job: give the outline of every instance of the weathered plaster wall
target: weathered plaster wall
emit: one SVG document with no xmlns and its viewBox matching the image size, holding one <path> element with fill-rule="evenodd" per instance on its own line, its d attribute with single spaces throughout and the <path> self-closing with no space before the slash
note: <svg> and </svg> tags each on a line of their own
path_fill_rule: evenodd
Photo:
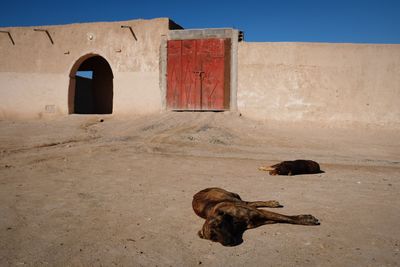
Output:
<svg viewBox="0 0 400 267">
<path fill-rule="evenodd" d="M 400 45 L 344 44 L 292 43 L 244 43 L 239 43 L 238 70 L 238 109 L 242 114 L 253 118 L 267 120 L 276 120 L 284 122 L 320 122 L 328 124 L 368 124 L 400 127 Z"/>
<path fill-rule="evenodd" d="M 46 26 L 14 28 L 0 28 L 4 31 L 10 31 L 15 43 L 13 46 L 6 33 L 0 35 L 0 118 L 25 118 L 40 117 L 47 114 L 68 114 L 68 95 L 69 75 L 72 67 L 79 58 L 90 53 L 97 54 L 105 58 L 111 66 L 114 76 L 114 97 L 113 114 L 135 114 L 157 112 L 161 110 L 161 105 L 159 83 L 159 51 L 161 36 L 167 34 L 169 29 L 169 19 L 164 18 L 149 20 L 135 20 L 119 22 L 73 24 L 58 26 Z M 53 46 L 45 32 L 35 32 L 34 28 L 47 29 L 54 42 Z M 122 24 L 131 26 L 135 34 L 137 41 L 133 37 L 129 29 L 120 28 Z"/>
<path fill-rule="evenodd" d="M 233 110 L 238 109 L 243 115 L 257 119 L 287 122 L 314 122 L 331 124 L 368 124 L 400 127 L 400 45 L 342 44 L 295 43 L 252 43 L 240 42 L 238 48 L 238 61 L 237 65 L 238 79 L 237 91 L 232 89 L 231 105 Z M 0 34 L 0 118 L 29 118 L 57 114 L 68 114 L 68 96 L 69 76 L 72 68 L 77 60 L 86 54 L 97 54 L 105 58 L 110 65 L 114 76 L 113 114 L 127 115 L 160 112 L 163 108 L 165 93 L 165 77 L 160 77 L 165 71 L 165 57 L 160 56 L 160 47 L 162 53 L 169 32 L 170 20 L 166 18 L 150 20 L 136 20 L 119 22 L 72 24 L 71 25 L 12 28 L 0 28 L 3 31 L 10 31 L 16 45 L 13 45 L 5 33 Z M 47 29 L 53 40 L 53 45 L 44 32 L 35 32 L 34 28 Z M 136 41 L 128 29 L 122 29 L 121 25 L 131 25 L 137 39 Z M 236 66 L 236 62 L 232 62 L 232 66 Z M 237 76 L 232 74 L 232 80 Z"/>
</svg>

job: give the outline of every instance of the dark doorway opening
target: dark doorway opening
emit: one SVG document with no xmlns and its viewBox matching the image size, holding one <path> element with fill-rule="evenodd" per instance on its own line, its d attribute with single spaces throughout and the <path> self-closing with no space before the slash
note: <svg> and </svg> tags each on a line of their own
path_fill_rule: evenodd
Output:
<svg viewBox="0 0 400 267">
<path fill-rule="evenodd" d="M 113 74 L 110 66 L 106 60 L 102 57 L 97 55 L 88 55 L 78 60 L 75 64 L 70 73 L 69 104 L 69 113 L 82 114 L 112 114 L 113 108 Z"/>
</svg>

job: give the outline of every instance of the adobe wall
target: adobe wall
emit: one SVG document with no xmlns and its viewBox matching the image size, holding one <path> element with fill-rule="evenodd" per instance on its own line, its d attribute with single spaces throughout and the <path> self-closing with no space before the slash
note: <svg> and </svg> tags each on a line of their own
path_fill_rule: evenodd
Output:
<svg viewBox="0 0 400 267">
<path fill-rule="evenodd" d="M 10 31 L 16 45 L 13 45 L 7 34 L 0 33 L 0 119 L 9 118 L 34 118 L 54 114 L 68 114 L 68 91 L 70 71 L 76 61 L 81 57 L 90 53 L 97 54 L 105 58 L 110 65 L 114 76 L 114 93 L 113 114 L 136 114 L 157 112 L 161 111 L 161 104 L 159 82 L 159 53 L 161 36 L 168 33 L 170 20 L 166 18 L 149 20 L 135 20 L 119 22 L 93 23 L 74 24 L 58 26 L 49 26 L 0 28 L 3 31 Z M 35 28 L 48 30 L 53 40 L 53 45 L 45 32 L 34 31 Z M 121 28 L 121 24 L 131 26 L 137 39 L 135 40 L 129 29 Z"/>
<path fill-rule="evenodd" d="M 400 128 L 400 45 L 297 43 L 261 43 L 233 42 L 238 52 L 238 56 L 231 64 L 237 71 L 237 85 L 232 88 L 231 108 L 250 118 L 286 122 L 315 122 L 329 125 L 350 124 L 368 124 Z M 165 109 L 165 46 L 167 37 L 171 38 L 169 28 L 173 22 L 166 18 L 149 20 L 136 20 L 117 22 L 73 24 L 58 26 L 49 26 L 0 28 L 1 31 L 10 31 L 16 45 L 13 45 L 7 34 L 0 33 L 0 119 L 31 118 L 68 114 L 68 89 L 71 69 L 81 57 L 90 54 L 97 54 L 105 58 L 110 65 L 114 76 L 113 114 L 130 116 L 135 114 L 154 113 Z M 52 45 L 46 33 L 34 31 L 35 28 L 48 30 L 54 42 Z M 129 29 L 121 28 L 121 24 L 131 26 L 137 39 L 133 37 Z M 232 74 L 232 85 L 236 84 L 236 75 Z"/>
<path fill-rule="evenodd" d="M 266 120 L 275 120 L 283 122 L 315 122 L 329 125 L 350 124 L 366 124 L 393 127 L 400 127 L 400 45 L 345 44 L 303 43 L 249 43 L 243 42 L 239 44 L 238 67 L 238 89 L 237 102 L 239 111 L 244 115 L 252 118 Z"/>
</svg>

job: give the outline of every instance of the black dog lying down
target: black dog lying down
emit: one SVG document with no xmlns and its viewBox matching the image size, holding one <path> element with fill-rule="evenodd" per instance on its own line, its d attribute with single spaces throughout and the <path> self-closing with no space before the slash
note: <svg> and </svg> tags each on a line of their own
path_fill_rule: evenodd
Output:
<svg viewBox="0 0 400 267">
<path fill-rule="evenodd" d="M 239 195 L 220 188 L 207 188 L 194 195 L 192 205 L 194 211 L 197 215 L 206 220 L 202 228 L 198 233 L 199 237 L 220 243 L 225 246 L 235 246 L 241 244 L 243 241 L 242 237 L 245 230 L 255 228 L 264 224 L 283 223 L 306 225 L 320 225 L 319 220 L 311 215 L 300 215 L 288 216 L 260 209 L 262 207 L 277 208 L 282 207 L 278 202 L 273 200 L 269 201 L 258 201 L 252 202 L 242 201 Z"/>
<path fill-rule="evenodd" d="M 278 164 L 273 165 L 269 167 L 260 167 L 259 170 L 265 171 L 269 171 L 270 176 L 271 175 L 289 175 L 310 174 L 323 173 L 320 168 L 319 164 L 317 162 L 310 160 L 297 160 L 293 161 L 284 161 Z"/>
</svg>

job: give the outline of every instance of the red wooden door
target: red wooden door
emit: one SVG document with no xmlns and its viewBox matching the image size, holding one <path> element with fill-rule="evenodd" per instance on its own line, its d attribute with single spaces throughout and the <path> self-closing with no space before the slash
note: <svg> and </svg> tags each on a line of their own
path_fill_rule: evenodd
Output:
<svg viewBox="0 0 400 267">
<path fill-rule="evenodd" d="M 229 102 L 230 96 L 229 92 L 230 68 L 229 60 L 230 50 L 230 43 L 228 39 L 201 39 L 199 40 L 178 40 L 168 41 L 167 84 L 167 104 L 169 109 L 178 110 L 224 110 L 229 109 Z"/>
</svg>

